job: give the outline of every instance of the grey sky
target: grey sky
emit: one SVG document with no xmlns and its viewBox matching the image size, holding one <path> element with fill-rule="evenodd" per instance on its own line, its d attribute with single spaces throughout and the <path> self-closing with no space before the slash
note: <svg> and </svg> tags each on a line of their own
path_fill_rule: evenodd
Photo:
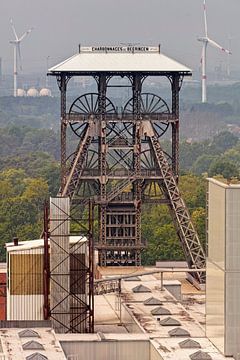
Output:
<svg viewBox="0 0 240 360">
<path fill-rule="evenodd" d="M 12 16 L 19 35 L 31 26 L 35 27 L 33 33 L 22 42 L 23 63 L 25 72 L 43 70 L 46 66 L 46 58 L 50 55 L 50 66 L 77 52 L 78 42 L 84 45 L 101 44 L 116 44 L 120 42 L 138 42 L 148 44 L 156 44 L 161 43 L 163 53 L 173 57 L 195 69 L 199 66 L 201 54 L 201 44 L 196 41 L 197 37 L 203 35 L 203 27 L 202 0 L 0 0 L 0 55 L 3 59 L 4 70 L 10 73 L 12 65 L 12 47 L 9 42 L 13 37 L 9 21 Z M 232 55 L 231 60 L 233 69 L 240 69 L 240 28 L 239 24 L 240 0 L 207 0 L 209 33 L 210 37 L 227 48 L 229 36 L 233 37 L 232 42 Z M 216 49 L 209 48 L 208 53 L 209 68 L 222 63 L 227 64 L 227 56 Z"/>
</svg>

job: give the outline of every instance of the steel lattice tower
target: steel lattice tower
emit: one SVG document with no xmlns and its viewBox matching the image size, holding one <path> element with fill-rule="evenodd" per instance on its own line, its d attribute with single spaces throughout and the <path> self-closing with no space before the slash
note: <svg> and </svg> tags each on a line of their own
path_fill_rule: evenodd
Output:
<svg viewBox="0 0 240 360">
<path fill-rule="evenodd" d="M 139 266 L 141 262 L 141 252 L 147 245 L 141 234 L 142 203 L 163 203 L 168 205 L 187 261 L 190 268 L 203 268 L 205 264 L 205 255 L 185 204 L 178 189 L 179 161 L 179 94 L 184 76 L 192 75 L 189 69 L 160 53 L 160 47 L 100 47 L 98 48 L 82 48 L 79 53 L 65 62 L 50 69 L 49 74 L 56 76 L 61 94 L 61 196 L 69 196 L 72 203 L 72 210 L 83 211 L 90 198 L 98 209 L 98 239 L 95 245 L 99 254 L 99 262 L 100 266 L 115 265 L 132 265 Z M 68 109 L 66 99 L 68 81 L 74 76 L 92 76 L 97 84 L 97 92 L 82 94 L 74 100 Z M 157 94 L 143 92 L 143 84 L 148 76 L 164 77 L 169 80 L 172 98 L 169 104 Z M 118 87 L 118 84 L 112 85 L 112 79 L 120 76 L 128 80 L 127 88 L 131 88 L 132 94 L 119 111 L 108 95 L 109 87 Z M 75 153 L 67 154 L 67 131 L 69 127 L 79 140 Z M 167 131 L 171 134 L 171 151 L 166 152 L 161 146 L 161 138 Z M 204 274 L 199 272 L 195 275 L 200 282 L 204 282 Z"/>
</svg>

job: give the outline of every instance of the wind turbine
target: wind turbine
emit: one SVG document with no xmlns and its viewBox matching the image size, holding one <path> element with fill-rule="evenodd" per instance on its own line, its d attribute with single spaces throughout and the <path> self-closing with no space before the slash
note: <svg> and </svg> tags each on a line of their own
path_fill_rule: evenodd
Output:
<svg viewBox="0 0 240 360">
<path fill-rule="evenodd" d="M 206 9 L 206 0 L 203 0 L 204 16 L 204 24 L 205 36 L 203 37 L 198 38 L 198 42 L 199 41 L 203 43 L 202 54 L 201 62 L 202 72 L 202 103 L 206 103 L 207 101 L 207 84 L 206 65 L 206 61 L 207 47 L 209 43 L 212 46 L 221 50 L 227 54 L 231 55 L 231 51 L 223 48 L 223 47 L 216 42 L 210 39 L 208 36 L 207 16 Z"/>
<path fill-rule="evenodd" d="M 13 23 L 13 22 L 12 18 L 10 21 L 11 25 L 15 38 L 15 40 L 10 41 L 11 45 L 12 43 L 14 47 L 14 97 L 18 96 L 17 95 L 17 81 L 18 69 L 22 70 L 21 59 L 21 52 L 20 45 L 22 40 L 29 34 L 30 34 L 33 29 L 33 28 L 30 29 L 23 33 L 21 37 L 18 37 Z M 18 63 L 19 61 L 19 65 L 18 67 Z"/>
</svg>

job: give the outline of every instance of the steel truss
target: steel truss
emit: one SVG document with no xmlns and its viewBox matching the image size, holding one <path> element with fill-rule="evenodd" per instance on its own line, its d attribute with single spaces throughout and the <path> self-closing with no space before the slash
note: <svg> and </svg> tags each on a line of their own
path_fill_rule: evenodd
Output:
<svg viewBox="0 0 240 360">
<path fill-rule="evenodd" d="M 203 268 L 205 263 L 205 256 L 200 241 L 191 221 L 188 211 L 178 189 L 179 163 L 179 94 L 183 78 L 180 73 L 163 74 L 169 78 L 172 95 L 172 100 L 170 105 L 158 95 L 142 92 L 142 85 L 147 76 L 142 73 L 126 74 L 132 89 L 132 96 L 126 103 L 121 114 L 116 109 L 113 102 L 107 97 L 108 83 L 115 74 L 98 73 L 92 74 L 97 83 L 98 92 L 83 94 L 75 100 L 67 111 L 66 104 L 67 74 L 61 74 L 58 80 L 61 92 L 62 135 L 61 140 L 61 188 L 60 195 L 69 196 L 72 202 L 83 208 L 90 197 L 98 209 L 98 238 L 95 244 L 99 254 L 99 262 L 100 266 L 115 265 L 130 265 L 139 266 L 141 262 L 141 252 L 146 246 L 146 242 L 141 235 L 141 218 L 143 202 L 156 203 L 163 203 L 168 205 L 187 261 L 190 268 Z M 75 152 L 67 157 L 66 146 L 66 128 L 70 127 L 79 139 L 79 144 Z M 171 132 L 171 150 L 162 149 L 160 142 L 165 133 Z M 200 282 L 204 282 L 204 274 L 193 273 Z"/>
<path fill-rule="evenodd" d="M 51 199 L 49 212 L 49 205 L 45 205 L 44 216 L 44 316 L 45 320 L 50 319 L 56 332 L 61 333 L 94 333 L 94 290 L 93 267 L 93 204 L 88 200 L 88 208 L 87 217 L 77 218 L 70 214 L 66 205 L 68 198 L 59 197 Z M 70 242 L 70 236 L 75 235 L 77 239 L 74 242 Z M 84 234 L 88 240 L 87 243 L 82 241 Z M 70 231 L 70 227 L 76 231 Z"/>
</svg>

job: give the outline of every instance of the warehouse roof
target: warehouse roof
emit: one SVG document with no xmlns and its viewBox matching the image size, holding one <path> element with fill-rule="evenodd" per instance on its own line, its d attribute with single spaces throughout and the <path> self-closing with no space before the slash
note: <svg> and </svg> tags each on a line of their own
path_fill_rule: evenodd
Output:
<svg viewBox="0 0 240 360">
<path fill-rule="evenodd" d="M 6 248 L 7 252 L 19 251 L 23 250 L 27 250 L 39 248 L 43 248 L 44 246 L 44 239 L 37 239 L 35 240 L 23 241 L 19 242 L 17 246 L 15 246 L 13 242 L 9 243 L 6 243 Z M 82 236 L 70 236 L 70 244 L 75 244 L 79 242 L 86 242 L 87 240 L 87 238 Z"/>
<path fill-rule="evenodd" d="M 98 47 L 81 47 L 80 52 L 49 69 L 49 74 L 53 75 L 64 72 L 78 73 L 82 75 L 91 73 L 102 72 L 124 73 L 129 72 L 165 73 L 177 72 L 184 73 L 184 75 L 191 75 L 191 69 L 161 53 L 160 47 L 144 46 L 102 46 Z"/>
</svg>

